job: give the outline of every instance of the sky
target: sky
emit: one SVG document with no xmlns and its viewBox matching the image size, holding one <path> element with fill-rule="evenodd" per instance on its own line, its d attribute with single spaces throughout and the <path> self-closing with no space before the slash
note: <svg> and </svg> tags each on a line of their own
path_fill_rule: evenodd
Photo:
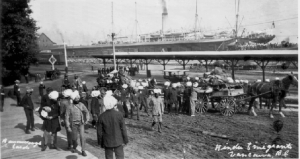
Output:
<svg viewBox="0 0 300 159">
<path fill-rule="evenodd" d="M 37 22 L 39 28 L 38 33 L 45 33 L 50 39 L 58 44 L 62 44 L 63 41 L 69 45 L 88 45 L 98 41 L 107 39 L 107 35 L 111 33 L 113 29 L 117 36 L 135 35 L 136 29 L 135 16 L 137 16 L 137 33 L 141 34 L 159 31 L 162 27 L 162 19 L 163 5 L 162 0 L 31 0 L 30 5 L 33 12 L 32 16 Z M 275 28 L 273 31 L 276 37 L 272 42 L 280 42 L 289 36 L 290 42 L 298 42 L 298 0 L 240 0 L 239 15 L 239 33 L 245 28 L 248 32 L 269 29 L 272 27 L 272 20 L 275 24 Z M 203 32 L 209 34 L 215 31 L 231 30 L 234 29 L 236 17 L 236 0 L 197 0 L 198 26 Z M 169 30 L 186 31 L 193 29 L 195 25 L 196 0 L 165 0 L 168 13 L 167 23 L 165 28 Z M 114 27 L 112 27 L 112 1 L 113 3 L 113 13 Z"/>
</svg>

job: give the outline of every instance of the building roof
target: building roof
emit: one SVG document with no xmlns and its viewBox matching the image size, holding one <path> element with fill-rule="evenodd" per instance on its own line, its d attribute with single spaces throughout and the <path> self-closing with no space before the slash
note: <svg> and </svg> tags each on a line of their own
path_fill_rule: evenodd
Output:
<svg viewBox="0 0 300 159">
<path fill-rule="evenodd" d="M 38 38 L 39 38 L 43 35 L 50 41 L 54 44 L 57 44 L 51 40 L 46 34 L 42 33 L 39 35 L 38 34 Z"/>
</svg>

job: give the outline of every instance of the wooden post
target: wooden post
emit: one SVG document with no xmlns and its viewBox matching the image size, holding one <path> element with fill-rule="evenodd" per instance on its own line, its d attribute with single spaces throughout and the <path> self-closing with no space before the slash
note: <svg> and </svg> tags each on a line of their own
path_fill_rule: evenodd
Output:
<svg viewBox="0 0 300 159">
<path fill-rule="evenodd" d="M 164 71 L 165 69 L 166 64 L 165 59 L 163 59 L 163 67 Z M 164 78 L 166 74 L 165 75 L 165 70 L 164 73 Z"/>
<path fill-rule="evenodd" d="M 183 69 L 185 70 L 185 68 L 186 64 L 184 58 L 182 61 Z M 186 75 L 186 73 L 184 70 L 184 75 Z"/>
<path fill-rule="evenodd" d="M 263 82 L 265 82 L 265 69 L 269 62 L 269 60 L 265 60 L 263 59 L 259 61 L 258 60 L 254 60 L 258 65 L 259 66 L 261 67 L 263 76 Z"/>
<path fill-rule="evenodd" d="M 208 60 L 206 58 L 205 61 L 206 72 L 208 72 Z"/>
<path fill-rule="evenodd" d="M 132 69 L 132 59 L 130 59 L 130 66 Z"/>
</svg>

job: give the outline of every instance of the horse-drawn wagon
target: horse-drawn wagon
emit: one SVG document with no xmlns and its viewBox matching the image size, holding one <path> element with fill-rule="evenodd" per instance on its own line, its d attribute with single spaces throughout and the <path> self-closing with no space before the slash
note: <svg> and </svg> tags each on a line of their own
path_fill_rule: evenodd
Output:
<svg viewBox="0 0 300 159">
<path fill-rule="evenodd" d="M 45 80 L 48 79 L 52 80 L 57 79 L 58 79 L 60 75 L 60 71 L 58 69 L 54 69 L 56 70 L 46 71 L 45 76 Z"/>
</svg>

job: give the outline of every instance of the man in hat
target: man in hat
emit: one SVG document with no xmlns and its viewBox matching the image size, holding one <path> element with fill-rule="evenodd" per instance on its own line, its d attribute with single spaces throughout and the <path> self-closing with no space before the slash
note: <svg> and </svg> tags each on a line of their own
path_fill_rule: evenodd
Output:
<svg viewBox="0 0 300 159">
<path fill-rule="evenodd" d="M 177 100 L 178 94 L 177 85 L 176 83 L 172 83 L 172 88 L 169 89 L 169 98 L 168 96 L 169 102 L 168 109 L 168 113 L 171 114 L 172 108 L 174 104 L 175 107 L 175 114 L 178 115 L 179 108 L 178 105 L 178 98 Z"/>
<path fill-rule="evenodd" d="M 5 94 L 4 89 L 2 85 L 0 85 L 0 91 L 1 95 L 0 100 L 0 111 L 3 112 L 4 102 Z"/>
<path fill-rule="evenodd" d="M 137 120 L 139 120 L 139 112 L 140 104 L 142 99 L 141 98 L 141 93 L 140 95 L 139 90 L 141 90 L 144 88 L 141 86 L 137 87 L 139 88 L 135 88 L 133 92 L 131 93 L 130 98 L 130 102 L 132 107 L 131 108 L 131 112 L 130 110 L 131 115 L 131 119 L 133 119 L 133 109 L 135 108 L 137 111 Z"/>
<path fill-rule="evenodd" d="M 124 159 L 124 152 L 123 148 L 128 142 L 128 138 L 127 134 L 126 127 L 122 113 L 121 113 L 115 109 L 115 108 L 117 104 L 117 100 L 112 96 L 108 94 L 107 93 L 103 100 L 106 108 L 106 111 L 99 116 L 97 128 L 98 143 L 101 147 L 105 149 L 105 158 L 108 159 L 112 159 L 114 155 L 112 154 L 115 154 L 116 158 L 119 159 Z"/>
<path fill-rule="evenodd" d="M 191 82 L 187 82 L 186 85 L 186 87 L 183 93 L 183 101 L 184 99 L 183 106 L 184 104 L 183 111 L 184 113 L 188 113 L 189 112 L 190 104 L 190 98 L 192 91 L 192 84 Z"/>
<path fill-rule="evenodd" d="M 50 101 L 49 94 L 54 90 L 50 87 L 49 86 L 46 90 L 46 93 L 43 97 L 42 95 L 41 102 L 41 106 L 49 106 L 51 104 Z"/>
<path fill-rule="evenodd" d="M 60 100 L 60 115 L 62 122 L 62 124 L 60 124 L 66 128 L 67 139 L 68 145 L 67 149 L 69 150 L 72 149 L 72 133 L 68 131 L 66 126 L 65 125 L 66 121 L 65 116 L 67 108 L 68 109 L 70 109 L 71 105 L 71 99 L 70 97 L 73 92 L 71 89 L 67 89 L 62 92 L 62 98 Z"/>
<path fill-rule="evenodd" d="M 128 109 L 126 105 L 126 101 L 127 103 L 129 99 L 128 100 L 129 95 L 128 86 L 127 84 L 123 84 L 122 86 L 122 90 L 120 91 L 121 93 L 120 101 L 121 101 L 125 114 L 125 118 L 128 118 L 129 113 Z"/>
<path fill-rule="evenodd" d="M 21 95 L 19 86 L 20 82 L 21 81 L 17 80 L 15 81 L 14 90 L 14 95 L 16 96 L 17 100 L 17 105 L 20 106 L 21 104 Z"/>
<path fill-rule="evenodd" d="M 32 131 L 35 131 L 34 126 L 34 113 L 33 115 L 34 109 L 34 105 L 31 98 L 31 95 L 33 91 L 33 89 L 29 88 L 27 88 L 26 93 L 22 99 L 21 104 L 24 108 L 25 113 L 27 121 L 26 130 L 25 129 L 26 134 L 30 134 L 29 129 Z"/>
<path fill-rule="evenodd" d="M 161 132 L 162 126 L 162 119 L 163 109 L 164 105 L 162 100 L 161 97 L 159 97 L 160 90 L 156 89 L 154 89 L 154 97 L 151 97 L 150 101 L 151 100 L 153 104 L 152 113 L 153 117 L 153 121 L 151 129 L 154 130 L 154 127 L 157 122 L 159 123 L 158 128 L 158 132 Z"/>
<path fill-rule="evenodd" d="M 46 88 L 44 84 L 43 85 L 43 81 L 41 81 L 39 87 L 39 94 L 41 98 L 44 94 L 44 89 Z"/>
<path fill-rule="evenodd" d="M 189 115 L 194 116 L 195 116 L 195 104 L 197 103 L 195 103 L 197 100 L 197 93 L 195 89 L 190 89 L 192 90 L 191 93 L 190 100 L 190 104 Z M 196 88 L 198 87 L 198 83 L 196 81 L 194 84 L 193 82 L 193 87 Z"/>
<path fill-rule="evenodd" d="M 84 129 L 84 125 L 87 124 L 90 118 L 89 113 L 87 109 L 83 104 L 79 102 L 80 96 L 77 90 L 71 94 L 71 99 L 72 103 L 70 107 L 66 111 L 65 117 L 66 125 L 68 132 L 72 132 L 72 139 L 73 147 L 71 150 L 71 152 L 75 154 L 78 143 L 77 144 L 78 134 L 79 134 L 81 142 L 82 152 L 83 157 L 88 155 L 85 152 L 85 144 Z M 85 114 L 85 118 L 84 116 Z"/>
</svg>

